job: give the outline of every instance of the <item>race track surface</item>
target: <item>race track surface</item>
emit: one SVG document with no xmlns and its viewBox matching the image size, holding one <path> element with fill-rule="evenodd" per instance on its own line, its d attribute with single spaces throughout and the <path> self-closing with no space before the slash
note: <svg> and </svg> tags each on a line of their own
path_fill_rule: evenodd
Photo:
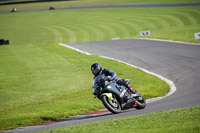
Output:
<svg viewBox="0 0 200 133">
<path fill-rule="evenodd" d="M 164 99 L 151 104 L 151 107 L 153 107 L 154 111 L 165 110 L 193 106 L 200 105 L 200 89 L 199 84 L 200 86 L 200 45 L 195 45 L 172 42 L 159 41 L 140 39 L 127 39 L 125 40 L 108 41 L 96 42 L 82 43 L 70 44 L 66 44 L 68 45 L 93 54 L 109 57 L 126 62 L 153 72 L 158 74 L 174 82 L 175 86 L 177 87 L 177 91 L 172 95 Z"/>
<path fill-rule="evenodd" d="M 66 126 L 75 125 L 89 122 L 98 121 L 113 118 L 117 118 L 121 117 L 130 116 L 159 111 L 186 107 L 199 106 L 200 104 L 200 49 L 200 45 L 195 45 L 180 43 L 173 42 L 159 41 L 140 39 L 128 39 L 124 40 L 107 41 L 95 42 L 79 43 L 67 44 L 67 45 L 90 53 L 94 55 L 98 55 L 110 57 L 119 60 L 135 65 L 163 76 L 164 77 L 173 81 L 177 89 L 175 93 L 163 99 L 154 102 L 148 103 L 146 108 L 142 110 L 131 109 L 119 114 L 105 113 L 107 114 L 88 116 L 81 116 L 73 117 L 65 119 L 61 122 L 49 125 L 38 126 L 34 126 L 16 129 L 11 132 L 35 132 L 39 131 L 52 129 Z"/>
</svg>

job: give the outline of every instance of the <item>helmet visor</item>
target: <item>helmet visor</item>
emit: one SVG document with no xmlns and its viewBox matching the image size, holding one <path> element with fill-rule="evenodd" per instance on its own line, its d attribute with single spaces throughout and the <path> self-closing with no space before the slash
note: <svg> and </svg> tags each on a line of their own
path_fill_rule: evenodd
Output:
<svg viewBox="0 0 200 133">
<path fill-rule="evenodd" d="M 93 75 L 97 75 L 99 73 L 100 69 L 98 67 L 97 69 L 93 69 L 92 71 Z"/>
</svg>

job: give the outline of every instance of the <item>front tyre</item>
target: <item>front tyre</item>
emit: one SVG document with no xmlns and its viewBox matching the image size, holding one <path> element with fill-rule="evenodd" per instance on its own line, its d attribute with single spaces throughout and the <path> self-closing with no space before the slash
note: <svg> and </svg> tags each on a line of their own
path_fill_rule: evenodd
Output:
<svg viewBox="0 0 200 133">
<path fill-rule="evenodd" d="M 119 103 L 113 94 L 113 100 L 111 100 L 105 95 L 104 94 L 101 98 L 101 100 L 106 108 L 111 112 L 117 114 L 115 113 L 120 113 L 121 111 L 121 107 Z"/>
</svg>

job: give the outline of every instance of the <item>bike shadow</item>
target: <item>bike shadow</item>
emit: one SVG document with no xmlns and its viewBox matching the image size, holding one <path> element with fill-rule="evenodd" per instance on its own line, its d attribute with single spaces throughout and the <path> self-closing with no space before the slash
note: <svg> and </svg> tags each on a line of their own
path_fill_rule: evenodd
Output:
<svg viewBox="0 0 200 133">
<path fill-rule="evenodd" d="M 81 120 L 93 118 L 104 117 L 106 117 L 118 115 L 122 115 L 124 113 L 135 111 L 137 110 L 134 109 L 130 109 L 126 110 L 123 110 L 121 113 L 115 114 L 108 111 L 107 113 L 101 114 L 95 114 L 89 115 L 91 114 L 86 115 L 88 114 L 84 115 L 72 116 L 70 117 L 57 120 L 55 121 L 59 122 L 63 122 L 77 120 Z"/>
</svg>

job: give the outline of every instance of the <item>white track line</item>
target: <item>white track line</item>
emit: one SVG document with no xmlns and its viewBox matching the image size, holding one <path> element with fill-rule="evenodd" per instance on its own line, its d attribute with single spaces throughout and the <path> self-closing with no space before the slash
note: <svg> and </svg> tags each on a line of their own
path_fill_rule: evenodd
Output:
<svg viewBox="0 0 200 133">
<path fill-rule="evenodd" d="M 135 38 L 133 39 L 144 40 L 149 40 L 158 41 L 167 42 L 178 43 L 190 45 L 196 45 L 200 46 L 200 44 L 198 43 L 191 43 L 178 41 L 168 40 L 157 39 L 149 38 Z"/>
<path fill-rule="evenodd" d="M 78 49 L 65 44 L 59 43 L 59 45 L 72 49 L 77 51 L 81 53 L 83 53 L 87 55 L 93 55 L 89 53 Z"/>
<path fill-rule="evenodd" d="M 176 91 L 176 87 L 172 81 L 158 74 L 154 73 L 150 71 L 134 65 L 127 63 L 123 61 L 117 60 L 116 59 L 104 56 L 100 56 L 100 57 L 109 59 L 117 61 L 121 63 L 123 63 L 132 67 L 137 68 L 147 73 L 155 76 L 164 81 L 169 85 L 170 89 L 170 90 L 165 96 L 161 97 L 157 97 L 149 99 L 146 100 L 148 104 L 149 103 L 154 102 L 165 98 L 171 95 Z M 89 53 L 73 47 L 66 44 L 59 43 L 59 45 L 75 50 L 81 53 L 83 53 L 87 55 L 93 55 Z"/>
</svg>

